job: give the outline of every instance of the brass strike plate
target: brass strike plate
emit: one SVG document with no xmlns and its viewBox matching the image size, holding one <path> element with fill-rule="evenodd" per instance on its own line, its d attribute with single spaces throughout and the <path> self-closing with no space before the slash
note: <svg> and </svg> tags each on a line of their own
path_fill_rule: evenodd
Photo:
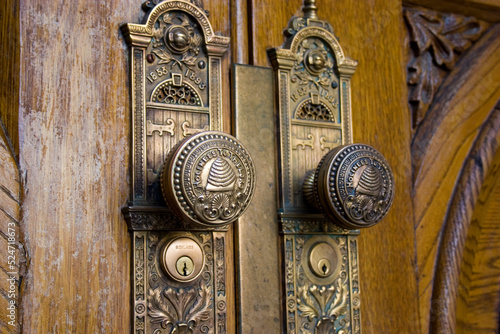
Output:
<svg viewBox="0 0 500 334">
<path fill-rule="evenodd" d="M 174 152 L 180 142 L 193 138 L 224 137 L 236 156 L 241 151 L 231 136 L 222 133 L 221 60 L 229 45 L 229 38 L 215 35 L 201 1 L 148 1 L 142 6 L 148 10 L 143 24 L 125 23 L 121 29 L 130 49 L 131 113 L 132 138 L 131 147 L 131 195 L 129 205 L 122 209 L 132 235 L 132 333 L 225 333 L 227 325 L 226 312 L 226 225 L 231 222 L 226 216 L 212 224 L 212 211 L 227 212 L 227 206 L 238 205 L 242 197 L 237 197 L 237 185 L 244 184 L 252 188 L 251 162 L 245 161 L 248 173 L 240 176 L 234 162 L 226 156 L 214 157 L 195 166 L 209 165 L 202 177 L 216 173 L 222 168 L 226 174 L 216 176 L 208 182 L 216 187 L 208 189 L 206 179 L 200 180 L 195 186 L 196 171 L 189 175 L 183 171 L 191 166 L 191 161 L 182 161 L 183 151 Z M 165 193 L 171 192 L 165 200 L 162 194 L 161 173 L 171 175 L 171 184 L 165 181 L 172 189 L 163 189 Z M 195 158 L 204 159 L 203 152 L 196 148 L 190 154 Z M 186 215 L 182 215 L 175 204 L 185 209 Z M 190 214 L 196 202 L 197 214 Z M 168 165 L 169 154 L 173 162 L 176 166 Z M 200 219 L 205 211 L 209 213 L 206 219 Z M 251 194 L 246 193 L 245 199 L 250 200 Z M 206 198 L 200 206 L 199 197 Z M 198 143 L 194 143 L 185 150 L 191 149 Z M 192 195 L 187 203 L 187 193 Z M 185 184 L 177 184 L 181 178 Z M 222 188 L 216 185 L 226 182 Z M 223 149 L 215 151 L 226 154 Z"/>
</svg>

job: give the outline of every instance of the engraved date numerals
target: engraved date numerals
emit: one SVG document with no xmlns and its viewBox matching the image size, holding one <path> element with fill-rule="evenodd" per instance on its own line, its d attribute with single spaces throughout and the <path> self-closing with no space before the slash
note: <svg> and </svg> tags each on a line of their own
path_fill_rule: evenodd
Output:
<svg viewBox="0 0 500 334">
<path fill-rule="evenodd" d="M 163 66 L 160 68 L 158 68 L 151 72 L 146 76 L 147 80 L 151 83 L 155 82 L 157 79 L 162 77 L 168 74 L 169 73 L 167 68 L 165 67 L 167 66 Z"/>
</svg>

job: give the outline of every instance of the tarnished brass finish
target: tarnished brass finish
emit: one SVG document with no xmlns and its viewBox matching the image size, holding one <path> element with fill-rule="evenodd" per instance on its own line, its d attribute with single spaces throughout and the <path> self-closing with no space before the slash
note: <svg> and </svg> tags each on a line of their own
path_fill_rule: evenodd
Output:
<svg viewBox="0 0 500 334">
<path fill-rule="evenodd" d="M 208 131 L 196 134 L 186 139 L 174 148 L 165 162 L 162 174 L 162 187 L 164 196 L 171 209 L 182 218 L 199 224 L 211 226 L 225 225 L 237 219 L 246 209 L 253 196 L 255 185 L 255 175 L 254 164 L 247 151 L 237 139 L 222 132 Z"/>
<path fill-rule="evenodd" d="M 194 239 L 186 237 L 181 237 L 173 240 L 164 246 L 161 255 L 161 266 L 165 273 L 175 280 L 181 282 L 190 282 L 197 278 L 202 271 L 204 264 L 204 256 L 202 248 Z"/>
<path fill-rule="evenodd" d="M 133 133 L 132 142 L 132 186 L 131 206 L 165 206 L 161 194 L 159 175 L 168 153 L 179 141 L 192 134 L 206 130 L 220 131 L 223 127 L 222 121 L 221 84 L 222 80 L 221 59 L 229 46 L 229 38 L 216 35 L 204 10 L 201 1 L 194 3 L 187 1 L 171 0 L 154 2 L 155 6 L 148 13 L 144 24 L 123 24 L 121 29 L 130 48 L 132 109 L 131 116 Z"/>
<path fill-rule="evenodd" d="M 324 212 L 332 220 L 338 225 L 347 229 L 365 228 L 375 225 L 384 218 L 391 206 L 394 196 L 394 179 L 393 174 L 385 158 L 376 150 L 368 145 L 360 144 L 351 144 L 337 147 L 326 154 L 319 164 L 316 172 L 308 175 L 304 184 L 304 190 L 305 196 Z"/>
<path fill-rule="evenodd" d="M 132 333 L 137 334 L 162 333 L 166 331 L 178 333 L 226 333 L 227 324 L 226 285 L 226 262 L 228 243 L 226 239 L 226 225 L 231 220 L 221 221 L 199 220 L 177 210 L 178 216 L 167 206 L 162 194 L 160 175 L 168 155 L 179 142 L 202 131 L 221 131 L 223 127 L 221 85 L 223 72 L 221 66 L 222 57 L 229 47 L 229 38 L 215 35 L 201 0 L 191 1 L 173 0 L 161 1 L 146 1 L 144 8 L 148 10 L 143 24 L 130 23 L 122 25 L 121 29 L 130 49 L 131 115 L 131 193 L 129 205 L 122 211 L 133 235 L 132 282 Z M 225 196 L 242 199 L 228 189 L 220 199 L 219 208 L 229 209 Z M 185 188 L 197 196 L 202 195 L 194 184 L 184 184 Z M 192 244 L 193 250 L 176 249 L 177 245 Z M 173 193 L 166 199 L 169 203 L 181 199 Z M 231 170 L 239 181 L 239 169 L 232 165 Z M 169 174 L 175 167 L 171 166 L 163 174 Z M 213 200 L 207 216 L 215 204 Z M 236 183 L 235 193 L 240 185 Z M 193 210 L 200 207 L 193 204 Z M 202 189 L 208 193 L 212 189 Z M 245 206 L 243 199 L 239 204 Z"/>
<path fill-rule="evenodd" d="M 283 48 L 270 49 L 268 53 L 274 69 L 277 116 L 279 185 L 278 208 L 281 234 L 282 290 L 282 315 L 285 333 L 313 332 L 318 333 L 361 333 L 360 296 L 358 266 L 358 228 L 372 226 L 384 217 L 391 205 L 394 194 L 394 181 L 392 173 L 385 159 L 371 147 L 361 144 L 349 145 L 352 141 L 350 83 L 358 62 L 346 57 L 329 23 L 318 18 L 316 2 L 312 0 L 304 0 L 304 16 L 292 18 L 285 32 L 286 39 Z"/>
<path fill-rule="evenodd" d="M 325 285 L 332 284 L 334 280 L 338 275 L 341 269 L 342 260 L 340 250 L 338 246 L 333 239 L 327 236 L 316 236 L 309 239 L 304 245 L 303 255 L 304 254 L 302 267 L 305 274 L 311 282 L 320 285 Z"/>
<path fill-rule="evenodd" d="M 279 259 L 279 237 L 278 218 L 276 213 L 277 201 L 276 132 L 275 126 L 272 69 L 263 67 L 234 64 L 232 71 L 233 97 L 235 115 L 233 125 L 235 136 L 244 143 L 254 161 L 256 173 L 255 195 L 246 212 L 239 219 L 235 227 L 236 271 L 238 275 L 236 282 L 238 321 L 237 333 L 282 333 L 279 322 L 281 309 Z"/>
</svg>

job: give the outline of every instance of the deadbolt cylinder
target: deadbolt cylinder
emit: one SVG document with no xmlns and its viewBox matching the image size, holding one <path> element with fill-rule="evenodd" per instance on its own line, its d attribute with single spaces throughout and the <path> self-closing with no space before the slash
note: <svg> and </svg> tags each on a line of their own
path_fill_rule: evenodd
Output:
<svg viewBox="0 0 500 334">
<path fill-rule="evenodd" d="M 203 269 L 204 263 L 204 253 L 200 245 L 192 239 L 188 237 L 179 237 L 168 243 L 163 249 L 161 253 L 160 263 L 164 272 L 174 280 L 182 282 L 188 282 L 197 278 Z"/>
</svg>

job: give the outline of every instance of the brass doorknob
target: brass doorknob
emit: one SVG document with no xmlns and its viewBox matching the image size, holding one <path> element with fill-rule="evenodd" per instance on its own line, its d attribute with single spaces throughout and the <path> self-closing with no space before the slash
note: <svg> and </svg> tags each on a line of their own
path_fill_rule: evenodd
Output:
<svg viewBox="0 0 500 334">
<path fill-rule="evenodd" d="M 394 194 L 394 179 L 392 171 L 386 159 L 376 150 L 370 146 L 363 144 L 350 144 L 336 147 L 330 151 L 323 157 L 315 171 L 311 171 L 306 177 L 303 186 L 303 191 L 308 202 L 321 210 L 324 214 L 338 225 L 347 229 L 355 229 L 373 226 L 383 219 L 392 205 Z"/>
<path fill-rule="evenodd" d="M 195 134 L 178 143 L 169 154 L 165 162 L 162 172 L 161 180 L 163 195 L 168 205 L 172 211 L 185 220 L 206 226 L 218 226 L 228 224 L 237 219 L 247 208 L 254 194 L 255 182 L 255 173 L 253 161 L 244 146 L 235 138 L 225 133 L 213 131 L 208 131 Z"/>
</svg>

